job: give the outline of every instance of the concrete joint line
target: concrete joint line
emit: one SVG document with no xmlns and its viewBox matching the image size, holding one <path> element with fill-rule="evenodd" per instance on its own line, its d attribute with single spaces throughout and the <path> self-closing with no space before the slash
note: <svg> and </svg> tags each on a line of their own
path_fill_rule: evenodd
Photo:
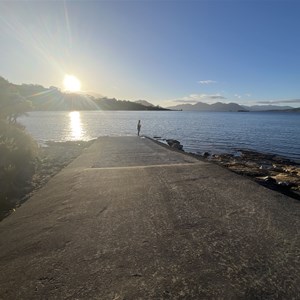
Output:
<svg viewBox="0 0 300 300">
<path fill-rule="evenodd" d="M 207 163 L 202 163 L 202 162 L 200 163 L 187 163 L 169 164 L 150 165 L 138 166 L 134 166 L 116 167 L 93 167 L 85 169 L 85 171 L 92 170 L 110 170 L 129 169 L 135 169 L 154 168 L 168 167 L 187 166 L 192 166 L 207 165 Z"/>
</svg>

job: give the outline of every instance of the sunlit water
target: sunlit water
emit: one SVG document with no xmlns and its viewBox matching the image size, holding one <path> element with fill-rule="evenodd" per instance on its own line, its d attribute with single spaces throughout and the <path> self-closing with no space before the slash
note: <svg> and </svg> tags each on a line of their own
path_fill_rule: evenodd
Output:
<svg viewBox="0 0 300 300">
<path fill-rule="evenodd" d="M 211 153 L 233 152 L 237 149 L 250 149 L 261 152 L 278 154 L 300 162 L 300 114 L 294 113 L 233 113 L 193 112 L 156 112 L 102 111 L 82 111 L 78 112 L 31 112 L 28 117 L 18 119 L 41 145 L 46 141 L 88 140 L 102 136 L 131 136 L 136 134 L 136 123 L 140 118 L 142 125 L 141 134 L 151 137 L 158 136 L 166 139 L 171 138 L 178 139 L 183 145 L 185 150 L 189 152 L 202 152 L 207 151 Z"/>
</svg>

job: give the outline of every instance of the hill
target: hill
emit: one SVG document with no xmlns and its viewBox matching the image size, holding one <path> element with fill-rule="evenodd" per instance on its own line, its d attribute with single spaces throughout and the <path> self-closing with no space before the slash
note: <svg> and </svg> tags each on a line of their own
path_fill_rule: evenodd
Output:
<svg viewBox="0 0 300 300">
<path fill-rule="evenodd" d="M 245 106 L 243 104 L 243 106 L 246 110 L 253 111 L 269 111 L 284 110 L 288 110 L 293 108 L 289 106 L 285 106 L 269 105 L 263 105 Z"/>
<path fill-rule="evenodd" d="M 97 98 L 90 95 L 78 93 L 66 93 L 61 91 L 56 87 L 52 87 L 46 88 L 41 85 L 33 84 L 23 84 L 19 85 L 10 83 L 0 76 L 0 79 L 3 79 L 3 82 L 11 87 L 23 98 L 30 101 L 32 105 L 32 110 L 41 111 L 61 111 L 84 110 L 142 110 L 140 111 L 149 110 L 153 111 L 160 110 L 169 110 L 152 104 L 144 100 L 140 100 L 136 102 L 125 100 L 118 100 L 114 98 L 100 97 Z"/>
<path fill-rule="evenodd" d="M 210 105 L 210 104 L 205 103 L 201 102 L 197 102 L 196 104 L 184 104 L 168 107 L 170 109 L 188 111 L 204 111 L 225 112 L 231 112 L 246 111 L 246 109 L 240 105 L 239 105 L 235 103 L 227 103 L 229 104 L 218 102 Z"/>
<path fill-rule="evenodd" d="M 195 103 L 197 104 L 182 104 L 174 106 L 169 107 L 167 108 L 175 110 L 192 111 L 200 111 L 223 112 L 243 112 L 248 111 L 252 112 L 267 111 L 290 111 L 295 112 L 299 111 L 299 108 L 295 108 L 295 109 L 289 106 L 264 105 L 245 106 L 234 103 L 224 103 L 218 102 L 213 104 L 209 104 L 200 102 Z"/>
<path fill-rule="evenodd" d="M 296 113 L 300 112 L 300 107 L 298 108 L 294 108 L 281 110 L 279 111 L 286 112 L 298 112 Z M 274 111 L 278 112 L 278 110 L 272 110 L 273 113 Z"/>
<path fill-rule="evenodd" d="M 145 100 L 137 100 L 139 101 L 135 101 L 135 103 L 141 104 L 147 107 L 153 107 L 155 106 L 151 103 Z"/>
<path fill-rule="evenodd" d="M 94 101 L 101 110 L 147 110 L 151 111 L 160 110 L 169 110 L 158 106 L 146 106 L 140 103 L 130 101 L 126 100 L 118 100 L 114 98 L 97 98 L 99 99 L 94 99 Z"/>
</svg>

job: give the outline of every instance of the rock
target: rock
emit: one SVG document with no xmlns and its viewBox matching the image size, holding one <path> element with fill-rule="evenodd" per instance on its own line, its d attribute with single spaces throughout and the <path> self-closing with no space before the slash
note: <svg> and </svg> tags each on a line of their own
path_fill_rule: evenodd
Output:
<svg viewBox="0 0 300 300">
<path fill-rule="evenodd" d="M 211 161 L 228 168 L 233 172 L 254 178 L 260 184 L 283 193 L 289 193 L 289 196 L 297 198 L 294 199 L 300 199 L 300 169 L 300 165 L 294 162 L 281 157 L 270 154 L 259 153 L 257 152 L 238 149 L 238 151 L 243 155 L 229 154 L 212 154 L 209 158 Z M 299 193 L 299 196 L 294 196 L 290 193 Z M 208 154 L 202 153 L 204 154 L 198 154 L 204 157 Z"/>
<path fill-rule="evenodd" d="M 211 155 L 207 152 L 205 152 L 201 155 L 205 158 L 206 158 L 210 156 Z"/>
<path fill-rule="evenodd" d="M 285 166 L 283 169 L 283 170 L 285 173 L 289 173 L 294 175 L 298 175 L 299 174 L 300 176 L 300 169 L 292 166 Z"/>
<path fill-rule="evenodd" d="M 281 168 L 277 165 L 276 164 L 272 164 L 273 170 L 274 171 L 278 172 L 282 172 L 284 170 Z"/>
<path fill-rule="evenodd" d="M 282 188 L 290 189 L 290 188 L 294 187 L 298 186 L 297 185 L 291 182 L 282 181 L 278 181 L 280 182 L 276 182 L 278 183 L 276 184 Z"/>
<path fill-rule="evenodd" d="M 270 170 L 274 167 L 269 163 L 264 163 L 260 165 L 259 169 L 262 170 Z"/>
<path fill-rule="evenodd" d="M 266 176 L 258 179 L 262 179 L 264 182 L 268 183 L 271 183 L 276 184 L 277 183 L 275 179 L 269 176 Z"/>
<path fill-rule="evenodd" d="M 171 146 L 174 144 L 180 144 L 180 142 L 174 139 L 166 139 L 166 141 L 170 147 Z"/>
<path fill-rule="evenodd" d="M 183 150 L 183 146 L 181 145 L 179 141 L 172 139 L 167 139 L 166 141 L 170 147 L 178 150 Z"/>
<path fill-rule="evenodd" d="M 170 147 L 180 150 L 183 150 L 183 146 L 180 144 L 174 144 Z"/>
</svg>

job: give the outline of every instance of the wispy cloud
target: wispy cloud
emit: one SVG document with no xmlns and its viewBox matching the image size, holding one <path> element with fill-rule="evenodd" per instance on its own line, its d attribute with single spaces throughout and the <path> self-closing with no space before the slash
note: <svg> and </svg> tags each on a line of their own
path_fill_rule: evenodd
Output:
<svg viewBox="0 0 300 300">
<path fill-rule="evenodd" d="M 175 100 L 172 102 L 186 103 L 196 103 L 200 101 L 196 100 L 183 100 L 177 99 L 179 100 Z"/>
<path fill-rule="evenodd" d="M 216 94 L 191 94 L 188 96 L 183 97 L 179 99 L 173 100 L 173 102 L 190 103 L 196 103 L 201 101 L 210 102 L 214 100 L 223 100 L 227 98 L 223 96 L 222 95 L 218 93 Z"/>
<path fill-rule="evenodd" d="M 228 99 L 226 97 L 219 95 L 211 95 L 206 98 L 210 99 Z"/>
<path fill-rule="evenodd" d="M 239 99 L 241 99 L 245 97 L 249 97 L 247 98 L 251 97 L 251 94 L 250 93 L 242 94 L 236 94 L 238 93 L 234 94 L 234 98 L 235 97 Z"/>
<path fill-rule="evenodd" d="M 197 82 L 200 84 L 206 85 L 216 83 L 216 81 L 212 80 L 201 80 Z"/>
<path fill-rule="evenodd" d="M 300 105 L 300 99 L 289 99 L 287 100 L 278 100 L 262 101 L 258 101 L 255 103 L 262 104 L 279 104 L 286 103 L 284 104 L 295 103 L 299 103 Z"/>
</svg>

